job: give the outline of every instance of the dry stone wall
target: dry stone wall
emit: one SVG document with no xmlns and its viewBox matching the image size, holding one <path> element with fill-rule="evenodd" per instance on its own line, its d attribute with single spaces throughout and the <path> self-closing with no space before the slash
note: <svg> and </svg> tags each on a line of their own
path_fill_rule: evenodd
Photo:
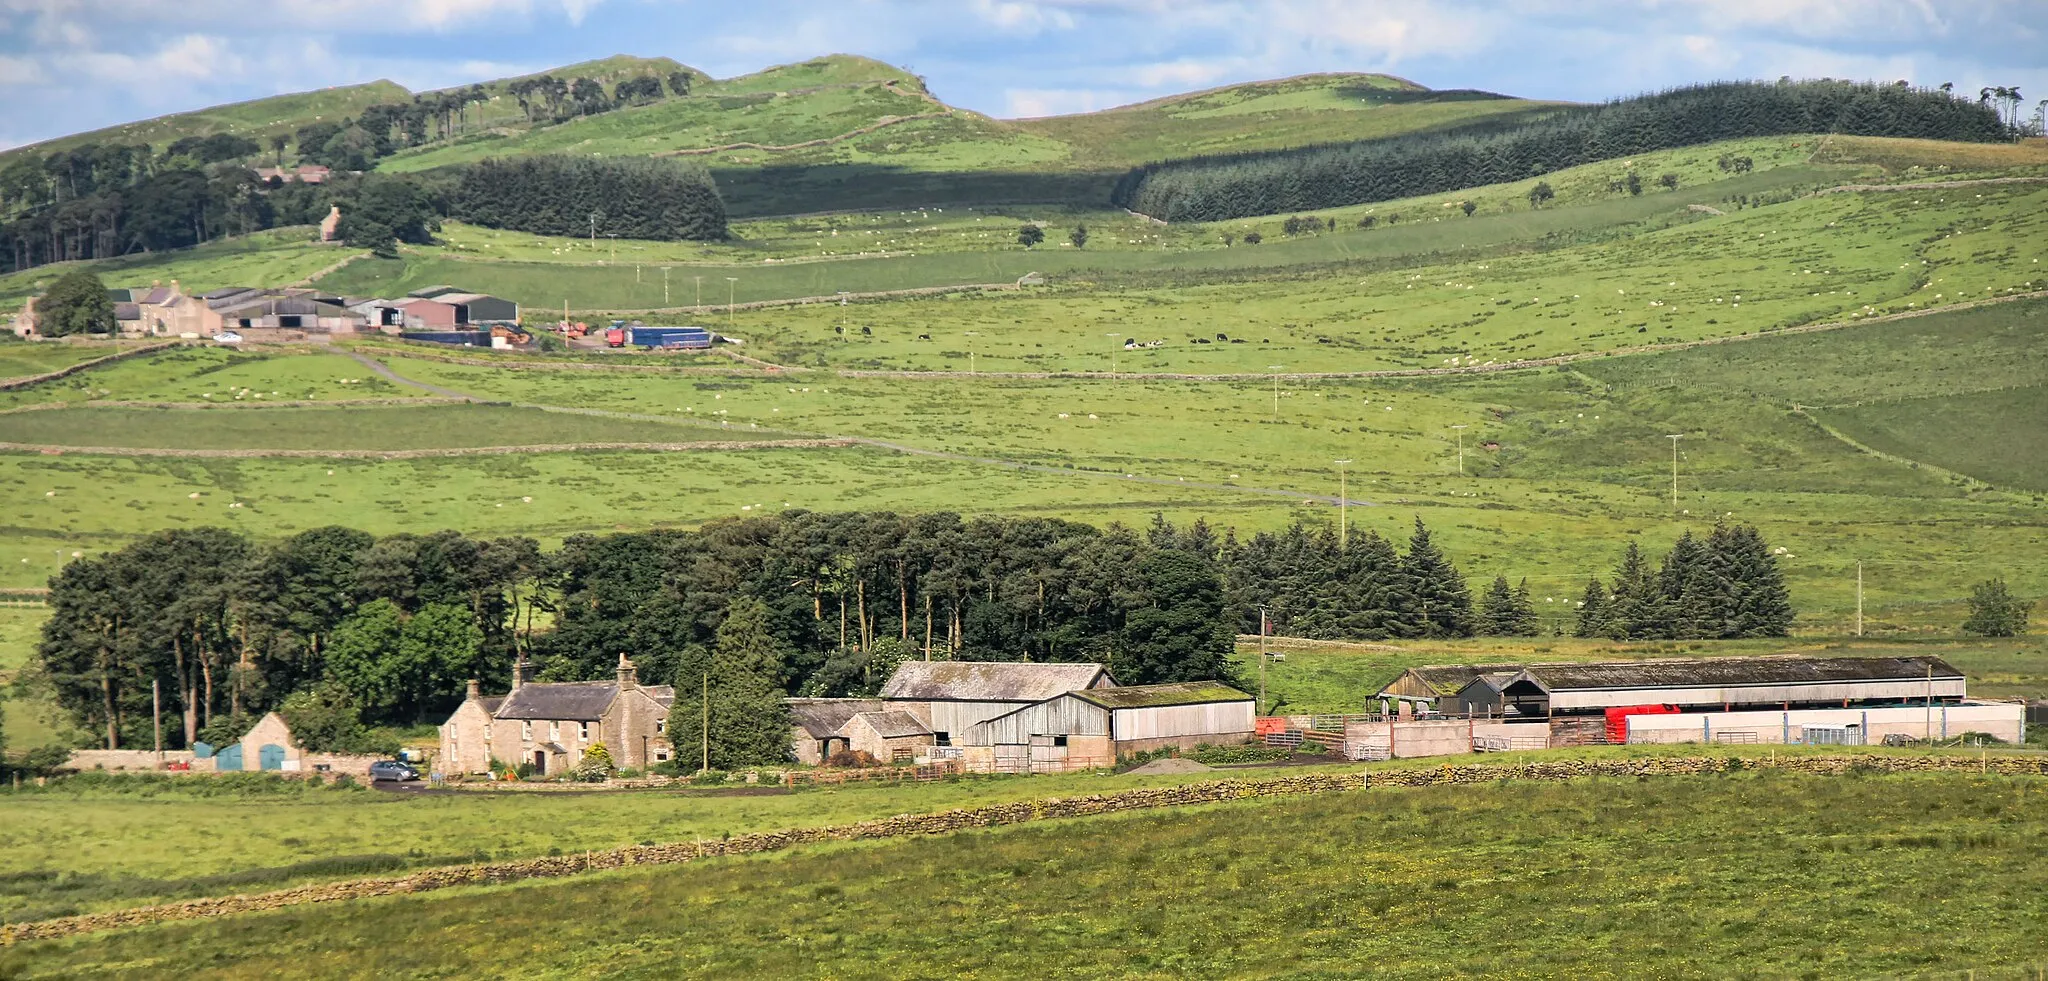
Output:
<svg viewBox="0 0 2048 981">
<path fill-rule="evenodd" d="M 315 884 L 255 895 L 227 896 L 0 926 L 0 946 L 160 922 L 240 914 L 306 904 L 425 892 L 458 886 L 506 883 L 644 865 L 674 865 L 711 857 L 758 854 L 818 843 L 936 835 L 962 830 L 1166 807 L 1199 805 L 1238 800 L 1405 787 L 1482 784 L 1505 780 L 1565 781 L 1584 778 L 1701 775 L 1744 769 L 1765 769 L 1819 775 L 1839 775 L 1857 772 L 1975 772 L 2048 777 L 2048 758 L 1933 756 L 1841 755 L 1770 758 L 1712 757 L 1662 757 L 1602 760 L 1548 760 L 1519 763 L 1445 764 L 1439 767 L 1212 781 L 1074 797 L 1038 799 L 839 825 L 738 835 L 725 839 L 625 847 L 583 854 L 430 869 L 402 876 Z"/>
</svg>

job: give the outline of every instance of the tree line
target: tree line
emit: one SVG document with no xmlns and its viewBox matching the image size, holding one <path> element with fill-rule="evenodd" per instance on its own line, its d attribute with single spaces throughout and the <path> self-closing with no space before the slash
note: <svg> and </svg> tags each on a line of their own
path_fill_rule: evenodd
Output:
<svg viewBox="0 0 2048 981">
<path fill-rule="evenodd" d="M 1126 684 L 1231 677 L 1234 635 L 1259 632 L 1262 614 L 1275 634 L 1348 639 L 1535 634 L 1542 626 L 1522 588 L 1497 578 L 1476 604 L 1464 578 L 1419 520 L 1406 544 L 1369 531 L 1347 538 L 1305 524 L 1249 537 L 1156 519 L 1144 530 L 1045 519 L 796 511 L 712 522 L 700 529 L 573 536 L 552 552 L 523 537 L 476 539 L 451 531 L 383 536 L 332 526 L 265 543 L 219 527 L 158 532 L 117 551 L 74 560 L 54 577 L 34 674 L 78 727 L 111 747 L 149 744 L 153 681 L 161 691 L 170 745 L 234 739 L 263 711 L 283 707 L 333 733 L 360 732 L 360 725 L 436 722 L 458 702 L 470 677 L 502 691 L 516 658 L 527 657 L 544 681 L 608 679 L 621 652 L 635 659 L 646 682 L 700 693 L 705 676 L 727 679 L 730 697 L 761 701 L 759 673 L 776 695 L 871 695 L 906 658 L 1106 662 Z M 1660 575 L 1649 572 L 1633 545 L 1612 590 L 1580 618 L 1611 636 L 1753 636 L 1783 632 L 1792 615 L 1772 558 L 1753 529 L 1721 526 L 1703 541 L 1684 536 Z M 746 635 L 744 669 L 722 662 L 721 632 Z"/>
<path fill-rule="evenodd" d="M 649 158 L 591 158 L 558 154 L 485 160 L 464 169 L 452 199 L 452 216 L 474 224 L 544 234 L 576 236 L 599 233 L 650 240 L 723 239 L 727 231 L 725 206 L 708 170 L 681 161 Z"/>
<path fill-rule="evenodd" d="M 1948 91 L 1829 80 L 1794 83 L 1785 79 L 1777 83 L 1719 83 L 1687 87 L 1514 121 L 1485 121 L 1445 130 L 1343 144 L 1152 163 L 1131 170 L 1118 181 L 1110 197 L 1114 205 L 1167 221 L 1211 221 L 1343 206 L 1522 180 L 1569 167 L 1649 152 L 1739 138 L 1814 133 L 1987 142 L 2009 138 L 2011 130 L 1991 105 L 1954 98 Z"/>
</svg>

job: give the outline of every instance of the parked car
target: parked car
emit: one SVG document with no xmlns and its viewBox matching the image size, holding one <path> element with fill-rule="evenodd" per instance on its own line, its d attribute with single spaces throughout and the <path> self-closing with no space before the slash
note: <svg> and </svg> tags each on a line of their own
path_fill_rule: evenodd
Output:
<svg viewBox="0 0 2048 981">
<path fill-rule="evenodd" d="M 421 773 L 408 763 L 395 760 L 374 762 L 370 765 L 368 773 L 371 781 L 382 781 L 387 780 L 399 782 L 411 781 L 420 779 Z"/>
<path fill-rule="evenodd" d="M 226 344 L 240 343 L 243 339 L 240 334 L 232 331 L 225 331 L 213 336 L 212 340 L 217 343 Z"/>
</svg>

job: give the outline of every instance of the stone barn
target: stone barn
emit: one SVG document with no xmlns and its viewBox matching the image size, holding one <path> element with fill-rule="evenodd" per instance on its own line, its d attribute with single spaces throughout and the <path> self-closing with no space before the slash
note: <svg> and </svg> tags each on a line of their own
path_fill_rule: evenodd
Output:
<svg viewBox="0 0 2048 981">
<path fill-rule="evenodd" d="M 863 713 L 884 711 L 884 703 L 878 699 L 836 698 L 792 698 L 786 700 L 792 720 L 792 738 L 793 754 L 798 764 L 820 765 L 834 753 L 849 749 L 849 737 L 841 731 L 853 717 Z"/>
</svg>

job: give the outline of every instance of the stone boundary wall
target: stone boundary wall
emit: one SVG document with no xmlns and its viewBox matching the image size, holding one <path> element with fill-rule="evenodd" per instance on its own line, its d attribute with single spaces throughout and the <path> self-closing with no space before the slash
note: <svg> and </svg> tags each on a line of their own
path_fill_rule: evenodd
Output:
<svg viewBox="0 0 2048 981">
<path fill-rule="evenodd" d="M 2048 777 L 2048 758 L 1865 755 L 1746 757 L 1660 757 L 1601 760 L 1549 760 L 1510 764 L 1445 764 L 1439 767 L 1212 781 L 1074 797 L 1039 799 L 837 825 L 745 834 L 724 839 L 637 846 L 518 861 L 434 868 L 402 876 L 312 884 L 262 894 L 216 897 L 0 926 L 0 946 L 161 922 L 243 914 L 306 904 L 419 893 L 460 886 L 498 884 L 644 865 L 674 865 L 712 857 L 758 854 L 818 843 L 911 837 L 1048 820 L 1259 798 L 1311 795 L 1391 787 L 1482 784 L 1505 780 L 1566 781 L 1583 778 L 1700 775 L 1761 768 L 1820 776 L 1856 773 L 1971 772 Z"/>
<path fill-rule="evenodd" d="M 142 346 L 77 363 L 58 370 L 35 375 L 0 380 L 0 391 L 12 391 L 63 378 L 79 372 L 115 362 L 180 346 L 182 342 L 171 342 Z"/>
</svg>

